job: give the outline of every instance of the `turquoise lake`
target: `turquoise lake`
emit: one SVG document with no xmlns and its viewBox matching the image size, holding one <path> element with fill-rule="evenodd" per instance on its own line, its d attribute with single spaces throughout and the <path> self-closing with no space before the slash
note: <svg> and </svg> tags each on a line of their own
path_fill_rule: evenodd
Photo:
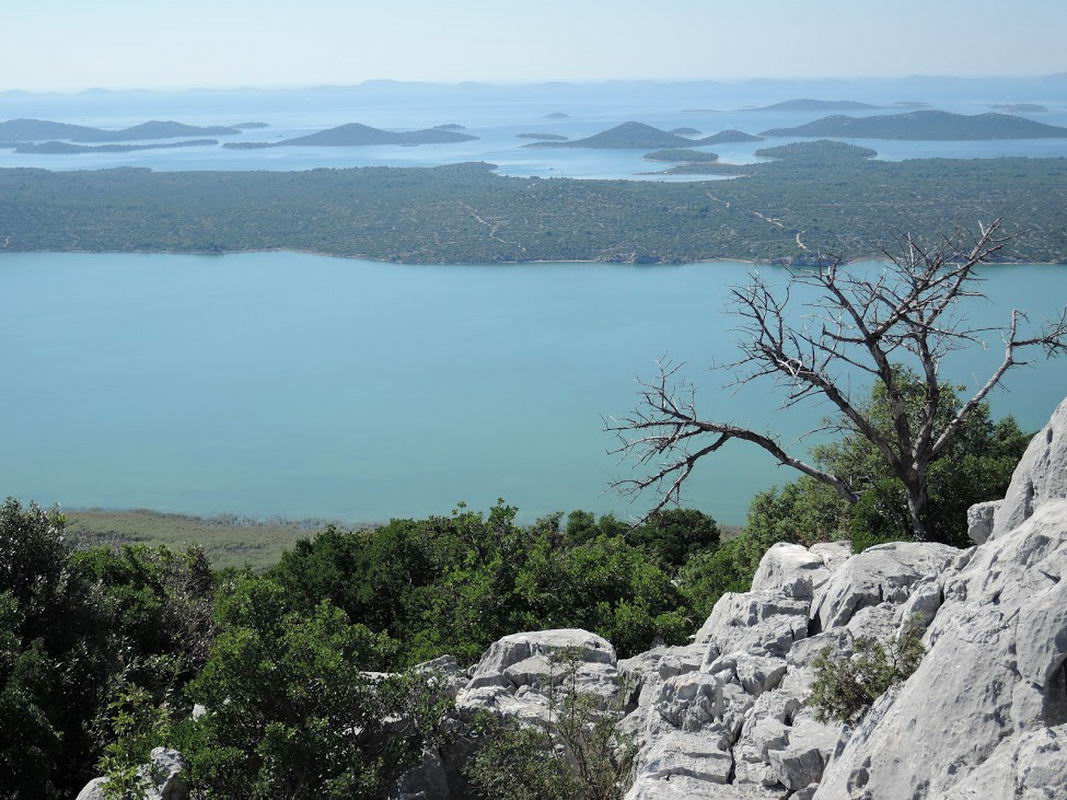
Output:
<svg viewBox="0 0 1067 800">
<path fill-rule="evenodd" d="M 626 414 L 636 401 L 635 376 L 651 376 L 661 355 L 687 363 L 686 374 L 700 384 L 702 414 L 781 432 L 787 444 L 828 411 L 818 406 L 781 412 L 769 386 L 752 386 L 736 394 L 720 388 L 729 376 L 707 371 L 708 364 L 732 360 L 735 319 L 724 313 L 730 286 L 746 282 L 751 265 L 728 263 L 670 266 L 547 264 L 512 266 L 405 266 L 287 253 L 255 253 L 217 257 L 182 255 L 0 254 L 0 330 L 5 366 L 0 392 L 0 493 L 70 507 L 149 508 L 190 513 L 333 518 L 351 522 L 447 512 L 460 500 L 483 509 L 502 496 L 528 520 L 546 512 L 579 508 L 636 515 L 644 509 L 606 489 L 613 476 L 633 475 L 632 465 L 607 454 L 616 440 L 602 430 L 604 416 Z M 758 451 L 732 443 L 695 473 L 685 499 L 728 523 L 740 522 L 752 493 L 795 476 Z M 1007 266 L 984 269 L 990 301 L 975 304 L 976 323 L 1001 324 L 1012 307 L 1025 308 L 1035 321 L 1067 302 L 1067 267 Z M 1014 413 L 1029 429 L 1040 426 L 1067 391 L 1067 360 L 1020 369 L 992 399 L 997 413 Z M 946 366 L 946 376 L 972 387 L 999 357 L 1002 347 L 994 334 L 986 351 L 969 352 Z M 784 269 L 760 267 L 773 282 L 785 281 Z"/>
</svg>

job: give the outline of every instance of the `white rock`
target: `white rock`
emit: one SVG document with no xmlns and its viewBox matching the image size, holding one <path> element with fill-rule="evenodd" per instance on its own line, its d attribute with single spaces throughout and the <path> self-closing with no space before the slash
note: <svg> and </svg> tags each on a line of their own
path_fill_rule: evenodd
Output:
<svg viewBox="0 0 1067 800">
<path fill-rule="evenodd" d="M 985 762 L 940 797 L 939 800 L 987 800 L 991 798 L 1011 798 L 1019 800 L 1055 800 L 1067 797 L 1067 725 L 1060 725 L 1010 737 L 1001 742 Z"/>
<path fill-rule="evenodd" d="M 991 538 L 996 538 L 1018 526 L 1035 513 L 1041 505 L 1052 500 L 1067 498 L 1067 398 L 1058 407 L 1045 427 L 1034 436 L 1014 473 L 1002 505 L 997 512 Z"/>
<path fill-rule="evenodd" d="M 852 555 L 851 543 L 847 541 L 816 543 L 809 548 L 810 553 L 822 559 L 827 569 L 833 572 Z"/>
<path fill-rule="evenodd" d="M 780 543 L 772 546 L 762 557 L 752 581 L 751 591 L 775 591 L 791 597 L 811 599 L 815 587 L 822 584 L 828 578 L 830 573 L 822 558 L 812 553 L 806 548 L 796 544 Z"/>
<path fill-rule="evenodd" d="M 959 550 L 942 544 L 910 542 L 876 545 L 850 558 L 833 573 L 829 581 L 817 590 L 812 605 L 811 615 L 821 631 L 846 624 L 855 612 L 862 608 L 886 602 L 901 603 L 908 599 L 913 585 L 923 578 L 939 576 L 959 554 Z"/>
<path fill-rule="evenodd" d="M 695 642 L 710 645 L 705 663 L 712 663 L 720 653 L 749 652 L 758 655 L 784 656 L 795 641 L 807 636 L 809 600 L 792 598 L 773 591 L 724 594 L 716 604 L 710 616 L 696 636 Z"/>
<path fill-rule="evenodd" d="M 86 784 L 76 797 L 76 800 L 105 800 L 104 787 L 108 778 L 101 777 L 93 779 Z"/>
<path fill-rule="evenodd" d="M 900 687 L 882 698 L 855 729 L 838 756 L 831 760 L 815 797 L 819 800 L 860 797 L 939 797 L 983 766 L 1006 737 L 1063 724 L 1067 719 L 1067 676 L 1063 670 L 1067 652 L 1067 499 L 1046 502 L 1022 525 L 977 547 L 962 570 L 945 581 L 944 601 L 925 636 L 929 649 L 916 672 Z"/>
<path fill-rule="evenodd" d="M 997 510 L 1002 506 L 1004 500 L 994 500 L 975 504 L 969 507 L 967 514 L 968 536 L 976 544 L 983 544 L 993 532 Z"/>
</svg>

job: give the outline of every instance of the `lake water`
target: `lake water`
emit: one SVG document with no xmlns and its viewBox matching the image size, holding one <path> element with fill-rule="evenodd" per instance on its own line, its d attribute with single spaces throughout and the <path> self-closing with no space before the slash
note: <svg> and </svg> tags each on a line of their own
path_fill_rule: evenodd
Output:
<svg viewBox="0 0 1067 800">
<path fill-rule="evenodd" d="M 689 364 L 686 373 L 701 384 L 702 414 L 781 431 L 787 443 L 827 410 L 822 407 L 777 411 L 775 394 L 757 386 L 733 395 L 706 366 L 732 357 L 734 319 L 723 313 L 730 286 L 745 282 L 750 266 L 733 263 L 669 266 L 548 264 L 505 266 L 405 266 L 286 253 L 257 253 L 214 257 L 179 255 L 0 254 L 0 332 L 5 366 L 0 391 L 0 493 L 69 506 L 144 507 L 172 511 L 379 521 L 397 515 L 445 514 L 460 499 L 484 509 L 499 497 L 519 506 L 524 520 L 553 510 L 642 511 L 605 488 L 612 477 L 633 473 L 606 452 L 615 442 L 602 428 L 602 415 L 623 414 L 635 405 L 635 375 L 652 375 L 655 359 L 665 354 Z M 739 522 L 754 491 L 795 477 L 759 452 L 732 442 L 694 474 L 685 500 L 729 523 Z M 986 290 L 994 300 L 977 306 L 980 322 L 1002 322 L 1014 305 L 1041 317 L 1067 301 L 1067 269 L 1043 266 L 988 268 Z M 1024 426 L 1037 429 L 1067 392 L 1067 361 L 1020 370 L 992 400 L 997 413 L 1015 413 Z M 995 338 L 988 351 L 967 353 L 945 373 L 972 386 L 1001 355 Z M 760 268 L 775 283 L 786 277 L 781 269 Z"/>
</svg>

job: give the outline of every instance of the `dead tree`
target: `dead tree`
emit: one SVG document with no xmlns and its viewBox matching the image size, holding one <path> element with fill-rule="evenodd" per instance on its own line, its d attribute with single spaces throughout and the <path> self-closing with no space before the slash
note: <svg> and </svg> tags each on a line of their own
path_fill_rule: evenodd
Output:
<svg viewBox="0 0 1067 800">
<path fill-rule="evenodd" d="M 732 290 L 734 313 L 741 318 L 741 359 L 724 367 L 733 372 L 739 385 L 763 378 L 774 380 L 784 395 L 784 409 L 811 397 L 829 401 L 835 411 L 834 427 L 865 438 L 878 450 L 889 471 L 904 487 L 913 536 L 926 540 L 927 485 L 930 465 L 943 455 L 959 429 L 1012 368 L 1029 363 L 1027 354 L 1041 349 L 1048 358 L 1067 351 L 1067 308 L 1058 319 L 1030 336 L 1021 332 L 1027 315 L 1014 309 L 1005 328 L 971 328 L 960 305 L 984 296 L 976 269 L 1007 243 L 998 219 L 965 244 L 959 236 L 929 247 L 909 236 L 902 236 L 895 250 L 882 250 L 889 264 L 875 276 L 850 269 L 839 261 L 825 267 L 793 271 L 788 288 L 778 294 L 756 274 L 748 287 Z M 639 406 L 631 416 L 606 424 L 622 441 L 614 453 L 634 458 L 649 471 L 643 477 L 616 481 L 615 488 L 634 495 L 653 486 L 660 493 L 651 513 L 679 500 L 681 488 L 699 461 L 732 440 L 747 441 L 767 451 L 779 462 L 834 488 L 850 504 L 857 500 L 862 487 L 787 451 L 776 435 L 699 417 L 693 386 L 676 382 L 680 365 L 661 363 L 658 378 L 641 386 Z M 958 349 L 982 345 L 985 339 L 999 332 L 1005 355 L 986 381 L 959 408 L 945 409 L 939 372 L 945 356 Z M 852 398 L 849 382 L 858 372 L 883 385 L 891 416 L 890 431 L 874 423 L 864 403 Z M 923 402 L 918 418 L 908 412 L 901 366 L 914 370 Z M 797 294 L 815 294 L 807 299 L 789 304 Z"/>
</svg>

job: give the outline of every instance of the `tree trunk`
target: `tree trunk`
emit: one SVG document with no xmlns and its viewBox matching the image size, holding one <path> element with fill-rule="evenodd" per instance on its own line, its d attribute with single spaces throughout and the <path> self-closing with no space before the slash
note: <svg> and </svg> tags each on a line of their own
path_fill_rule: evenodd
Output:
<svg viewBox="0 0 1067 800">
<path fill-rule="evenodd" d="M 908 515 L 912 534 L 917 541 L 929 541 L 929 536 L 926 523 L 926 514 L 928 499 L 925 479 L 918 476 L 911 476 L 905 483 L 907 494 Z"/>
</svg>

